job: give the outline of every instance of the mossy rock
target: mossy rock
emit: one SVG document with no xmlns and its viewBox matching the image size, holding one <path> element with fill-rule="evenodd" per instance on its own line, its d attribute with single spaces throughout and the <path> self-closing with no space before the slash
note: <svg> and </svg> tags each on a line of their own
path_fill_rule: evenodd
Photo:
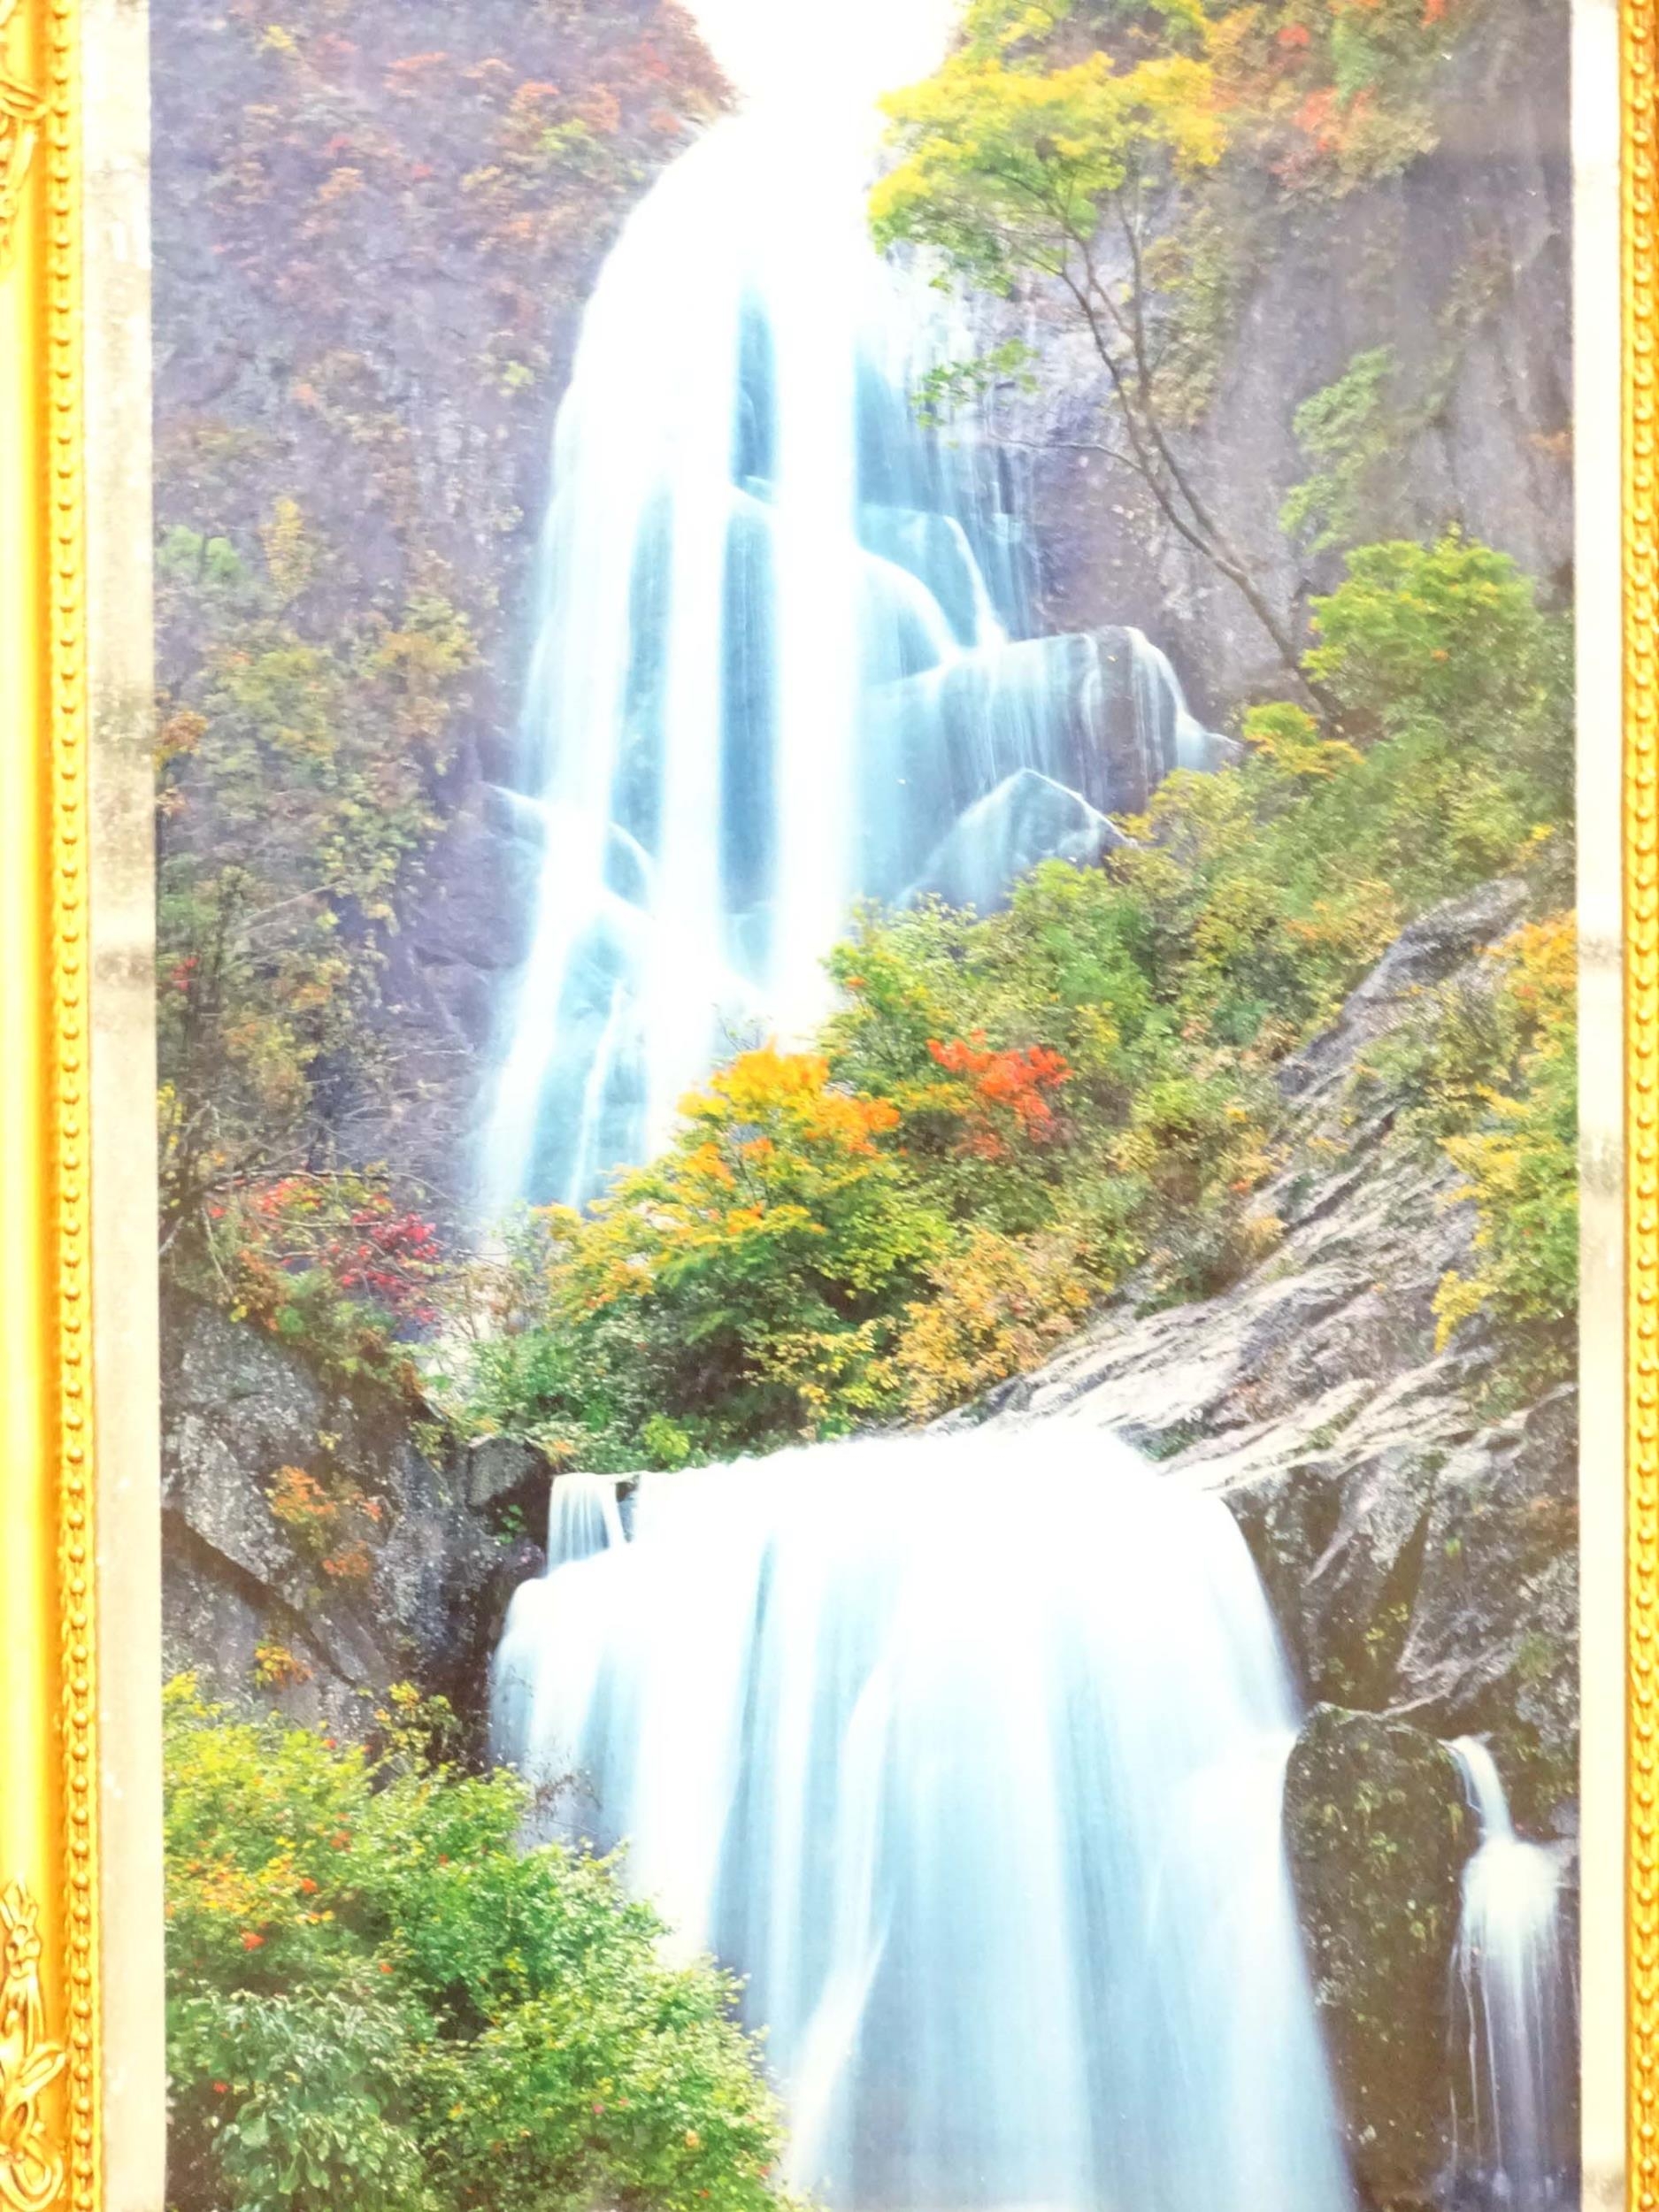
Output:
<svg viewBox="0 0 1659 2212">
<path fill-rule="evenodd" d="M 1374 2208 L 1427 2205 L 1450 2153 L 1451 2114 L 1447 2072 L 1450 1965 L 1457 1930 L 1462 1870 L 1477 1840 L 1456 1765 L 1442 1744 L 1406 1723 L 1323 1704 L 1313 1709 L 1294 1748 L 1286 1775 L 1284 1817 L 1301 1924 L 1343 2116 L 1347 2145 L 1362 2198 Z"/>
</svg>

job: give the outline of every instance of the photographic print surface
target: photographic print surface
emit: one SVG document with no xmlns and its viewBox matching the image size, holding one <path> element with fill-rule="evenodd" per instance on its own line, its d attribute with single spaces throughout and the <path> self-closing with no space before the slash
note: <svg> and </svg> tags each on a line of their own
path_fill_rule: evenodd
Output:
<svg viewBox="0 0 1659 2212">
<path fill-rule="evenodd" d="M 1555 0 L 152 0 L 171 2212 L 1460 2212 L 1577 2206 L 1577 1210 L 1568 24 Z"/>
</svg>

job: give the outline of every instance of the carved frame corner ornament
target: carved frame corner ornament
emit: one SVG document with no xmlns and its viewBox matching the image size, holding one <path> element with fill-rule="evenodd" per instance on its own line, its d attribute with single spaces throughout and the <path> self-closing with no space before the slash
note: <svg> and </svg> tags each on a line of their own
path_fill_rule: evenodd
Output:
<svg viewBox="0 0 1659 2212">
<path fill-rule="evenodd" d="M 41 128 L 47 117 L 47 102 L 38 90 L 10 76 L 0 67 L 0 273 L 8 265 L 19 206 Z M 18 0 L 0 0 L 0 35 L 5 31 L 18 4 Z"/>
<path fill-rule="evenodd" d="M 67 2050 L 47 2038 L 40 1974 L 42 1950 L 37 1905 L 20 1884 L 14 1882 L 0 1893 L 0 2206 L 6 2212 L 46 2212 L 60 2197 L 65 2174 L 65 2154 L 42 2115 L 42 2098 L 67 2066 Z"/>
<path fill-rule="evenodd" d="M 81 38 L 80 0 L 0 0 L 0 342 L 12 358 L 0 357 L 0 812 L 40 832 L 7 841 L 0 925 L 19 930 L 0 987 L 5 1042 L 0 1097 L 0 1499 L 7 1529 L 6 1634 L 0 1649 L 0 2212 L 101 2212 L 101 2144 L 89 1176 L 90 1043 L 88 758 Z"/>
</svg>

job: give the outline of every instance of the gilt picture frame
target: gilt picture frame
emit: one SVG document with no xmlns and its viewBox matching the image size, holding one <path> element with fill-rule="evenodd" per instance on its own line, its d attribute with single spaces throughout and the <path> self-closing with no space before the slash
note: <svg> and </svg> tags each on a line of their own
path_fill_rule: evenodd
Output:
<svg viewBox="0 0 1659 2212">
<path fill-rule="evenodd" d="M 150 28 L 142 0 L 0 0 L 0 2206 L 6 2212 L 165 2212 L 167 2139 L 161 1717 L 163 1651 L 156 1085 L 155 741 Z M 1572 14 L 1574 462 L 1580 1148 L 1579 1497 L 1582 1720 L 1578 1958 L 1583 2202 L 1636 2210 L 1659 2202 L 1659 1766 L 1654 1649 L 1659 1616 L 1659 540 L 1655 442 L 1659 265 L 1659 17 L 1647 0 L 1577 0 Z"/>
</svg>

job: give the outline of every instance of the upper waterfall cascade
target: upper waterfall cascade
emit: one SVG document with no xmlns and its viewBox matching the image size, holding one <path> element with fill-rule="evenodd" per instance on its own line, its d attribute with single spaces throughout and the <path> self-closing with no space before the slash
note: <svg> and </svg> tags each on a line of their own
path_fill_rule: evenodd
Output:
<svg viewBox="0 0 1659 2212">
<path fill-rule="evenodd" d="M 605 1847 L 626 1838 L 629 1884 L 655 1900 L 686 1950 L 710 1949 L 738 1973 L 788 2108 L 792 2179 L 828 2205 L 920 2212 L 1128 2207 L 1168 2212 L 1345 2212 L 1349 2199 L 1280 1839 L 1281 1776 L 1297 1719 L 1265 1601 L 1244 1542 L 1224 1505 L 1152 1474 L 1127 1448 L 1058 1425 L 1045 1434 L 1038 1478 L 1029 1437 L 987 1432 L 864 1440 L 641 1480 L 630 1540 L 563 1562 L 517 1594 L 495 1669 L 494 1745 L 535 1781 L 574 1781 L 553 1796 L 560 1825 Z"/>
<path fill-rule="evenodd" d="M 1133 629 L 1033 637 L 1029 546 L 1017 471 L 987 443 L 940 437 L 919 425 L 910 396 L 919 372 L 971 348 L 943 295 L 874 253 L 865 215 L 878 130 L 856 41 L 813 101 L 769 99 L 765 12 L 740 0 L 707 3 L 761 88 L 748 110 L 721 120 L 667 169 L 634 213 L 600 273 L 558 419 L 512 826 L 541 849 L 533 944 L 508 1010 L 481 1164 L 486 1202 L 589 1198 L 613 1168 L 661 1147 L 681 1095 L 738 1042 L 806 1036 L 826 1007 L 823 960 L 861 896 L 895 902 L 926 891 L 983 908 L 1041 856 L 1093 859 L 1113 840 L 1108 813 L 1138 807 L 1171 767 L 1211 764 L 1218 744 L 1192 719 L 1165 657 Z M 885 10 L 899 34 L 945 18 L 937 0 Z M 926 40 L 900 66 L 926 66 Z"/>
</svg>

